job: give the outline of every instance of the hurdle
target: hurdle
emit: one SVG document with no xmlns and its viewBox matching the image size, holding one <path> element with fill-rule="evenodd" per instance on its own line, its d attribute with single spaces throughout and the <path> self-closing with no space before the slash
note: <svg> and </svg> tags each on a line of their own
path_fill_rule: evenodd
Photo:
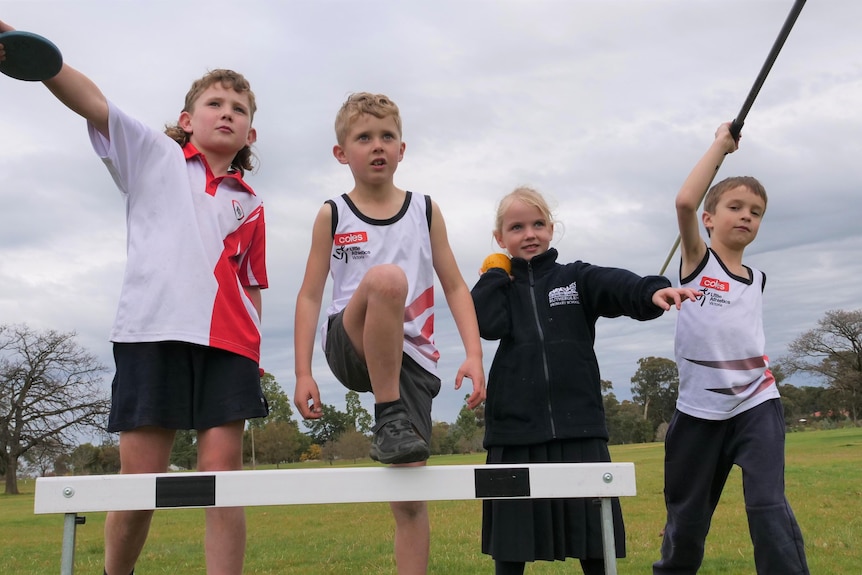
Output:
<svg viewBox="0 0 862 575">
<path fill-rule="evenodd" d="M 600 498 L 603 547 L 606 575 L 617 575 L 611 498 L 637 495 L 634 463 L 575 463 L 488 465 L 464 465 L 412 467 L 369 467 L 334 469 L 256 470 L 55 477 L 38 478 L 36 482 L 34 514 L 65 514 L 60 575 L 73 575 L 76 528 L 86 520 L 79 513 L 94 512 L 220 507 L 246 507 L 284 505 L 487 499 L 564 498 Z"/>
</svg>

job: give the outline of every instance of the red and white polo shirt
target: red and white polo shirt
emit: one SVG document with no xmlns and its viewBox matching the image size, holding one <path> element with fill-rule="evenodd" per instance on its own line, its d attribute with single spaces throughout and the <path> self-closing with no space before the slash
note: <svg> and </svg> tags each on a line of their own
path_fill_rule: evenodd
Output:
<svg viewBox="0 0 862 575">
<path fill-rule="evenodd" d="M 89 125 L 90 142 L 107 167 L 126 202 L 127 236 L 127 262 L 119 304 L 110 339 L 115 342 L 181 341 L 224 349 L 260 361 L 260 319 L 244 287 L 267 287 L 265 259 L 265 224 L 263 204 L 238 173 L 215 178 L 204 157 L 189 143 L 183 149 L 171 138 L 140 123 L 109 103 L 109 140 Z"/>
</svg>

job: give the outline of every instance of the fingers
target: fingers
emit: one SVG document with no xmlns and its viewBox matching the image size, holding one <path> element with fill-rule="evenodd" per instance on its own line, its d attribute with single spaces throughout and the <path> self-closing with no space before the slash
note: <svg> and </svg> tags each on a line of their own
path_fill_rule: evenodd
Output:
<svg viewBox="0 0 862 575">
<path fill-rule="evenodd" d="M 672 299 L 673 289 L 671 288 L 664 288 L 653 293 L 652 303 L 664 311 L 668 311 L 670 307 L 667 300 Z"/>
<path fill-rule="evenodd" d="M 473 391 L 466 401 L 468 408 L 474 409 L 480 405 L 485 399 L 485 394 L 484 373 L 475 376 L 466 370 L 462 368 L 456 377 L 455 386 L 456 390 L 460 389 L 463 383 L 464 378 L 470 379 L 473 384 Z"/>
<path fill-rule="evenodd" d="M 474 409 L 478 407 L 485 401 L 486 397 L 484 386 L 480 387 L 474 387 L 474 391 L 468 399 L 467 404 L 470 409 Z"/>
<path fill-rule="evenodd" d="M 486 388 L 485 386 L 484 377 L 473 379 L 473 391 L 468 399 L 467 404 L 470 409 L 474 409 L 480 406 L 486 400 Z"/>
<path fill-rule="evenodd" d="M 463 380 L 463 379 L 466 375 L 463 369 L 459 369 L 458 373 L 456 375 L 454 389 L 458 391 L 461 387 Z"/>
<path fill-rule="evenodd" d="M 308 403 L 302 404 L 297 404 L 297 407 L 304 420 L 305 419 L 319 419 L 322 415 L 322 410 L 319 404 L 313 402 L 310 406 Z"/>
<path fill-rule="evenodd" d="M 294 393 L 294 404 L 299 412 L 303 419 L 316 419 L 322 417 L 322 407 L 318 390 L 316 384 L 312 385 L 305 383 L 299 383 L 296 387 Z"/>
<path fill-rule="evenodd" d="M 679 298 L 681 300 L 677 306 L 677 309 L 680 309 L 682 302 L 686 300 L 691 301 L 696 301 L 698 296 L 701 293 L 691 288 L 680 288 L 678 291 Z"/>
<path fill-rule="evenodd" d="M 680 288 L 673 291 L 673 300 L 677 310 L 681 309 L 682 303 L 686 300 L 695 302 L 700 292 L 691 288 Z"/>
<path fill-rule="evenodd" d="M 742 135 L 740 134 L 738 139 L 734 138 L 730 129 L 732 125 L 732 122 L 725 122 L 720 125 L 715 134 L 716 139 L 722 139 L 726 141 L 726 153 L 732 153 L 739 149 L 739 140 L 741 140 Z"/>
<path fill-rule="evenodd" d="M 686 300 L 694 302 L 697 298 L 700 292 L 691 288 L 680 288 L 674 291 L 674 298 L 675 306 L 677 310 L 681 309 L 682 303 Z"/>
<path fill-rule="evenodd" d="M 656 305 L 666 311 L 670 310 L 672 304 L 677 310 L 681 309 L 682 304 L 685 300 L 696 301 L 701 292 L 690 288 L 666 288 L 655 293 L 653 301 Z"/>
</svg>

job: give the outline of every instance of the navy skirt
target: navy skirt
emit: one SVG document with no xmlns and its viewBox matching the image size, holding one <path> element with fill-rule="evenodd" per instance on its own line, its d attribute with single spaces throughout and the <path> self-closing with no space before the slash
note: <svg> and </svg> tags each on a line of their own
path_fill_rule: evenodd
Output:
<svg viewBox="0 0 862 575">
<path fill-rule="evenodd" d="M 564 560 L 568 557 L 584 559 L 603 559 L 600 505 L 600 499 L 530 499 L 508 500 L 483 500 L 482 539 L 482 552 L 499 561 L 518 562 Z M 516 446 L 492 446 L 488 448 L 486 463 L 492 464 L 608 462 L 610 458 L 606 440 L 598 438 L 555 440 L 544 444 Z M 618 497 L 612 500 L 616 557 L 625 557 L 625 531 Z"/>
</svg>

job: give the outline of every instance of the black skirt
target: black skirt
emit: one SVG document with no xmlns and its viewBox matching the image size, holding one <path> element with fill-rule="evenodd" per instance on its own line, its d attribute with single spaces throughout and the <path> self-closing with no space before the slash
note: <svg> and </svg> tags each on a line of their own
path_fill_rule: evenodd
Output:
<svg viewBox="0 0 862 575">
<path fill-rule="evenodd" d="M 600 504 L 600 499 L 519 499 L 515 500 L 483 500 L 482 551 L 499 561 L 522 562 L 541 560 L 564 560 L 568 557 L 586 559 L 603 559 Z M 610 458 L 606 440 L 597 438 L 555 440 L 542 444 L 518 446 L 492 446 L 488 448 L 486 463 L 492 464 L 608 462 Z M 625 532 L 618 498 L 613 498 L 612 503 L 616 557 L 625 557 Z"/>
</svg>

